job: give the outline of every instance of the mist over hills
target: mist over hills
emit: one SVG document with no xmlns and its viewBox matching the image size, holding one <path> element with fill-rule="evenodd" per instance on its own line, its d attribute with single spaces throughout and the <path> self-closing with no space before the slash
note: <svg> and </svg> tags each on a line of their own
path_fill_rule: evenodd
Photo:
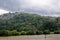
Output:
<svg viewBox="0 0 60 40">
<path fill-rule="evenodd" d="M 7 11 L 14 12 L 18 11 L 31 13 L 36 14 L 47 16 L 53 16 L 57 17 L 60 16 L 60 0 L 0 0 L 0 9 L 6 10 Z M 57 4 L 57 2 L 58 2 L 58 3 Z M 0 14 L 1 14 L 1 13 L 0 12 Z"/>
</svg>

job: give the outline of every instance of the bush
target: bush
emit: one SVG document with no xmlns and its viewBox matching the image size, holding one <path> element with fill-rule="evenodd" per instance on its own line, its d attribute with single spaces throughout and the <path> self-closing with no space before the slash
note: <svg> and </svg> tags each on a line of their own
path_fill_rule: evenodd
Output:
<svg viewBox="0 0 60 40">
<path fill-rule="evenodd" d="M 60 31 L 54 31 L 54 34 L 60 34 Z"/>
<path fill-rule="evenodd" d="M 41 31 L 37 31 L 36 34 L 39 35 L 44 33 Z"/>
<path fill-rule="evenodd" d="M 11 35 L 19 35 L 19 32 L 15 31 L 17 30 L 12 30 L 14 31 L 11 31 Z"/>
<path fill-rule="evenodd" d="M 36 33 L 36 31 L 32 31 L 30 30 L 25 33 L 28 35 L 35 35 Z"/>
<path fill-rule="evenodd" d="M 50 32 L 50 34 L 54 34 L 54 32 Z"/>
<path fill-rule="evenodd" d="M 0 30 L 0 36 L 10 36 L 15 35 L 19 35 L 19 33 L 15 30 L 11 31 L 7 30 Z"/>
<path fill-rule="evenodd" d="M 45 34 L 50 34 L 50 31 L 46 30 L 42 33 Z"/>
<path fill-rule="evenodd" d="M 21 31 L 20 34 L 21 35 L 26 35 L 26 32 L 25 31 Z"/>
<path fill-rule="evenodd" d="M 10 35 L 10 31 L 6 30 L 0 30 L 0 36 L 6 36 Z"/>
</svg>

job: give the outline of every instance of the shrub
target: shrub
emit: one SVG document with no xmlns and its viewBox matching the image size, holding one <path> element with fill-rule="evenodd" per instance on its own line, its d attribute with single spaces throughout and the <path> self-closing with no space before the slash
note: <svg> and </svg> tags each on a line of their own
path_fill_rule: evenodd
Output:
<svg viewBox="0 0 60 40">
<path fill-rule="evenodd" d="M 36 34 L 39 35 L 44 33 L 41 31 L 37 31 Z"/>
<path fill-rule="evenodd" d="M 11 35 L 19 35 L 19 31 L 18 33 L 17 30 L 13 30 L 12 32 L 11 30 Z"/>
<path fill-rule="evenodd" d="M 22 35 L 26 35 L 26 32 L 25 31 L 21 31 L 20 34 Z"/>
<path fill-rule="evenodd" d="M 10 31 L 6 30 L 0 30 L 0 36 L 6 36 L 10 35 Z"/>
<path fill-rule="evenodd" d="M 50 32 L 50 34 L 54 34 L 54 32 Z"/>
<path fill-rule="evenodd" d="M 60 34 L 60 31 L 54 31 L 54 34 Z"/>
<path fill-rule="evenodd" d="M 50 31 L 46 30 L 42 33 L 45 34 L 50 34 Z"/>
</svg>

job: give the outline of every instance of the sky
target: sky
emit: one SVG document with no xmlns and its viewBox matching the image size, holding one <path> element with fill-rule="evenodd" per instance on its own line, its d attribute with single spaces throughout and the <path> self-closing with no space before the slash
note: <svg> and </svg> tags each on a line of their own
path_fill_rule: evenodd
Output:
<svg viewBox="0 0 60 40">
<path fill-rule="evenodd" d="M 60 15 L 60 0 L 0 0 L 0 14 L 1 14 L 1 10 L 4 10 L 3 13 L 5 12 L 5 13 L 9 11 L 11 12 L 15 12 L 15 11 L 33 12 L 33 13 L 40 14 L 40 15 L 52 15 L 52 16 L 59 16 Z M 5 11 L 7 11 L 5 12 Z"/>
</svg>

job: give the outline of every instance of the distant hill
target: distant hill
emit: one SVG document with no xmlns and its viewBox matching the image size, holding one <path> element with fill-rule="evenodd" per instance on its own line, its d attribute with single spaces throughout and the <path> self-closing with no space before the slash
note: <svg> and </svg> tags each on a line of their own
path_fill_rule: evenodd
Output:
<svg viewBox="0 0 60 40">
<path fill-rule="evenodd" d="M 11 13 L 0 15 L 0 31 L 3 30 L 10 30 L 8 31 L 17 30 L 12 32 L 17 32 L 15 31 L 20 32 L 22 33 L 20 34 L 27 34 L 25 35 L 30 34 L 28 35 L 33 34 L 31 35 L 36 34 L 46 34 L 44 33 L 48 34 L 53 33 L 58 33 L 59 35 L 60 31 L 60 18 L 58 17 L 54 17 L 42 16 L 34 14 L 32 14 L 21 12 L 14 12 L 16 13 Z M 1 34 L 0 33 L 0 35 L 1 35 Z"/>
</svg>

